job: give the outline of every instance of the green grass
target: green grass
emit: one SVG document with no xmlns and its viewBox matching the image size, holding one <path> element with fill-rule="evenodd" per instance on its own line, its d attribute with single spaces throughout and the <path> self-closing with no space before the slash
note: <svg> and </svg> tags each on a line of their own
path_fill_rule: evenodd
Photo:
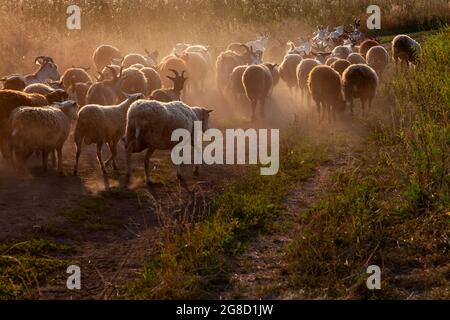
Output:
<svg viewBox="0 0 450 320">
<path fill-rule="evenodd" d="M 294 182 L 305 179 L 311 176 L 315 167 L 325 158 L 326 150 L 320 146 L 302 145 L 294 139 L 284 142 L 280 157 L 282 161 L 279 173 L 273 176 L 261 176 L 257 170 L 233 185 L 223 194 L 214 199 L 208 210 L 200 221 L 188 224 L 174 233 L 172 229 L 162 231 L 162 239 L 158 244 L 155 254 L 145 263 L 144 268 L 137 280 L 128 285 L 128 297 L 143 299 L 174 299 L 207 298 L 215 297 L 215 289 L 228 280 L 230 267 L 230 257 L 241 251 L 245 246 L 246 242 L 259 232 L 268 228 L 275 217 L 283 213 L 283 200 L 287 192 Z"/>
<path fill-rule="evenodd" d="M 38 286 L 46 281 L 49 275 L 59 270 L 62 274 L 70 263 L 65 259 L 56 257 L 69 254 L 75 251 L 73 247 L 57 243 L 44 239 L 31 239 L 17 243 L 4 243 L 0 244 L 0 300 L 11 299 L 31 299 L 36 297 Z"/>
<path fill-rule="evenodd" d="M 407 298 L 412 294 L 419 298 L 449 298 L 448 290 L 450 218 L 449 214 L 450 158 L 450 80 L 449 65 L 450 57 L 449 28 L 444 28 L 427 39 L 423 45 L 423 55 L 418 68 L 392 80 L 385 86 L 385 96 L 395 102 L 391 109 L 393 122 L 389 125 L 375 122 L 361 152 L 356 158 L 354 165 L 339 171 L 335 174 L 322 200 L 300 218 L 304 229 L 287 249 L 291 281 L 294 288 L 303 288 L 313 297 L 324 294 L 332 298 Z M 365 287 L 366 267 L 377 263 L 382 269 L 382 291 L 370 291 Z"/>
</svg>

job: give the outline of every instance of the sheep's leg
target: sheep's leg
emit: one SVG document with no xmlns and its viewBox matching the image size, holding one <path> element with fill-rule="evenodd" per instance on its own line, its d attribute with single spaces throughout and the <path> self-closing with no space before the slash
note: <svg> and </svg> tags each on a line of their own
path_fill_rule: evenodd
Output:
<svg viewBox="0 0 450 320">
<path fill-rule="evenodd" d="M 125 180 L 127 185 L 130 181 L 131 175 L 131 151 L 130 153 L 127 149 L 126 151 L 126 165 L 127 171 Z"/>
<path fill-rule="evenodd" d="M 321 121 L 321 106 L 320 102 L 316 102 L 317 106 L 318 118 L 320 124 Z"/>
<path fill-rule="evenodd" d="M 266 117 L 265 116 L 265 98 L 262 98 L 260 101 L 260 113 L 262 118 Z"/>
<path fill-rule="evenodd" d="M 58 171 L 61 175 L 63 173 L 62 158 L 62 146 L 57 149 L 58 165 Z M 55 153 L 53 152 L 52 152 L 53 154 Z"/>
<path fill-rule="evenodd" d="M 251 102 L 252 114 L 251 121 L 255 121 L 256 117 L 256 109 L 257 101 L 252 100 Z"/>
<path fill-rule="evenodd" d="M 365 99 L 361 99 L 362 117 L 363 116 L 364 118 L 365 114 L 365 109 L 366 103 Z"/>
<path fill-rule="evenodd" d="M 349 104 L 352 118 L 354 115 L 354 104 L 353 99 L 349 99 Z"/>
<path fill-rule="evenodd" d="M 73 175 L 76 176 L 78 171 L 78 167 L 79 159 L 81 153 L 82 145 L 82 139 L 75 141 L 76 151 L 75 167 L 74 168 Z"/>
<path fill-rule="evenodd" d="M 52 150 L 51 153 L 52 168 L 55 168 L 56 166 L 56 150 Z"/>
<path fill-rule="evenodd" d="M 47 166 L 48 164 L 48 151 L 46 150 L 42 150 L 42 163 L 43 171 L 46 172 L 47 172 L 48 168 Z"/>
<path fill-rule="evenodd" d="M 113 168 L 116 172 L 118 169 L 118 168 L 117 164 L 115 160 L 117 153 L 117 141 L 111 141 L 113 142 L 108 142 L 108 146 L 110 150 L 111 154 L 110 158 L 106 161 L 105 166 L 108 166 L 112 161 Z"/>
<path fill-rule="evenodd" d="M 103 174 L 105 174 L 107 173 L 102 159 L 102 143 L 98 143 L 97 146 L 97 159 L 102 170 Z"/>
<path fill-rule="evenodd" d="M 150 158 L 154 151 L 154 149 L 150 148 L 148 148 L 145 154 L 144 161 L 144 166 L 146 183 L 147 185 L 151 185 L 152 184 L 150 176 L 149 167 Z M 177 174 L 178 176 L 178 171 Z"/>
</svg>

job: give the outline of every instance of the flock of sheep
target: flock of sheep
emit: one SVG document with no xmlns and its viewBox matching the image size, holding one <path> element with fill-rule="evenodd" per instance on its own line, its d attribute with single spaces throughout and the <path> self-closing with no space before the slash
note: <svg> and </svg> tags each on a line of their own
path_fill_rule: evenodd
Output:
<svg viewBox="0 0 450 320">
<path fill-rule="evenodd" d="M 311 98 L 316 102 L 319 121 L 327 114 L 330 122 L 348 106 L 353 113 L 353 99 L 360 99 L 363 111 L 366 105 L 370 106 L 380 80 L 389 61 L 388 51 L 374 39 L 368 39 L 358 44 L 344 41 L 329 51 L 319 51 L 314 46 L 314 38 L 298 46 L 289 41 L 287 52 L 279 65 L 262 61 L 269 39 L 265 35 L 247 43 L 232 43 L 215 58 L 205 45 L 177 44 L 170 53 L 158 63 L 158 51 L 141 54 L 131 53 L 124 56 L 117 48 L 109 45 L 101 45 L 94 51 L 93 60 L 97 73 L 93 76 L 88 73 L 88 68 L 70 67 L 60 76 L 57 65 L 50 56 L 38 56 L 34 62 L 40 66 L 39 71 L 29 75 L 11 75 L 3 78 L 3 88 L 0 92 L 0 151 L 5 161 L 18 168 L 23 167 L 27 158 L 34 154 L 42 155 L 42 167 L 47 170 L 48 157 L 52 156 L 53 164 L 62 173 L 62 150 L 71 130 L 72 123 L 76 121 L 73 137 L 76 148 L 74 175 L 78 172 L 79 159 L 83 144 L 97 144 L 97 160 L 102 171 L 106 175 L 105 166 L 111 165 L 116 170 L 117 145 L 122 139 L 125 144 L 127 164 L 127 179 L 131 173 L 131 154 L 146 150 L 144 162 L 146 182 L 150 184 L 149 160 L 154 150 L 170 150 L 177 142 L 171 141 L 171 132 L 178 128 L 184 128 L 192 133 L 194 121 L 202 121 L 204 131 L 208 128 L 210 110 L 200 107 L 189 106 L 182 101 L 186 92 L 200 94 L 205 90 L 205 81 L 215 75 L 218 90 L 226 97 L 249 100 L 252 112 L 252 121 L 256 119 L 257 104 L 260 103 L 260 116 L 264 117 L 265 103 L 274 86 L 283 80 L 292 94 L 294 90 L 299 90 L 309 106 Z M 392 42 L 392 57 L 396 63 L 401 59 L 402 67 L 416 62 L 420 51 L 420 44 L 406 35 L 397 35 Z M 102 147 L 106 143 L 112 153 L 105 163 L 102 158 Z M 181 180 L 181 172 L 178 165 L 177 175 Z"/>
</svg>

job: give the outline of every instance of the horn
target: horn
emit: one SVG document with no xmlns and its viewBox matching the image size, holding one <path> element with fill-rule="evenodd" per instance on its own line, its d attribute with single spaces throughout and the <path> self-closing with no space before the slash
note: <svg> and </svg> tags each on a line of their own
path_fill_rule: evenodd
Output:
<svg viewBox="0 0 450 320">
<path fill-rule="evenodd" d="M 180 76 L 178 71 L 174 69 L 167 69 L 172 72 L 173 72 L 176 77 L 179 77 Z M 183 71 L 184 73 L 184 70 Z"/>
<path fill-rule="evenodd" d="M 40 60 L 47 58 L 44 56 L 39 56 L 35 58 L 34 63 L 37 64 L 41 64 L 41 63 L 37 61 Z"/>
<path fill-rule="evenodd" d="M 104 80 L 104 75 L 99 71 L 96 72 L 99 74 L 99 77 L 94 76 L 98 82 L 100 82 Z"/>
</svg>

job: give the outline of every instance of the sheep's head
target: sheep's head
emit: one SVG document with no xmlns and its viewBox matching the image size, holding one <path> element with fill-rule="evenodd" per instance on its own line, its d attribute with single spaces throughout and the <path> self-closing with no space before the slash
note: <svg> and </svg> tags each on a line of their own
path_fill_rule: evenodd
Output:
<svg viewBox="0 0 450 320">
<path fill-rule="evenodd" d="M 68 95 L 63 89 L 58 89 L 46 95 L 46 97 L 50 104 L 51 103 L 58 102 L 62 102 L 68 99 L 69 96 Z"/>
<path fill-rule="evenodd" d="M 200 107 L 193 107 L 191 108 L 196 115 L 198 120 L 201 121 L 202 121 L 202 130 L 205 131 L 209 129 L 209 116 L 210 114 L 213 110 L 208 109 Z"/>
<path fill-rule="evenodd" d="M 43 56 L 39 56 L 35 58 L 35 64 L 41 65 L 39 70 L 38 73 L 46 75 L 44 77 L 47 79 L 55 80 L 56 81 L 60 79 L 60 74 L 59 74 L 57 65 L 56 65 L 51 57 Z"/>
<path fill-rule="evenodd" d="M 60 108 L 63 113 L 71 120 L 77 120 L 78 116 L 78 105 L 75 101 L 71 100 L 66 100 L 68 101 L 54 103 L 56 106 Z"/>
<path fill-rule="evenodd" d="M 170 69 L 168 70 L 174 73 L 174 77 L 168 76 L 166 77 L 169 79 L 173 81 L 173 89 L 178 92 L 181 92 L 183 89 L 185 81 L 189 78 L 184 76 L 186 71 L 184 69 L 181 74 L 181 76 L 178 71 L 174 69 Z"/>
</svg>

